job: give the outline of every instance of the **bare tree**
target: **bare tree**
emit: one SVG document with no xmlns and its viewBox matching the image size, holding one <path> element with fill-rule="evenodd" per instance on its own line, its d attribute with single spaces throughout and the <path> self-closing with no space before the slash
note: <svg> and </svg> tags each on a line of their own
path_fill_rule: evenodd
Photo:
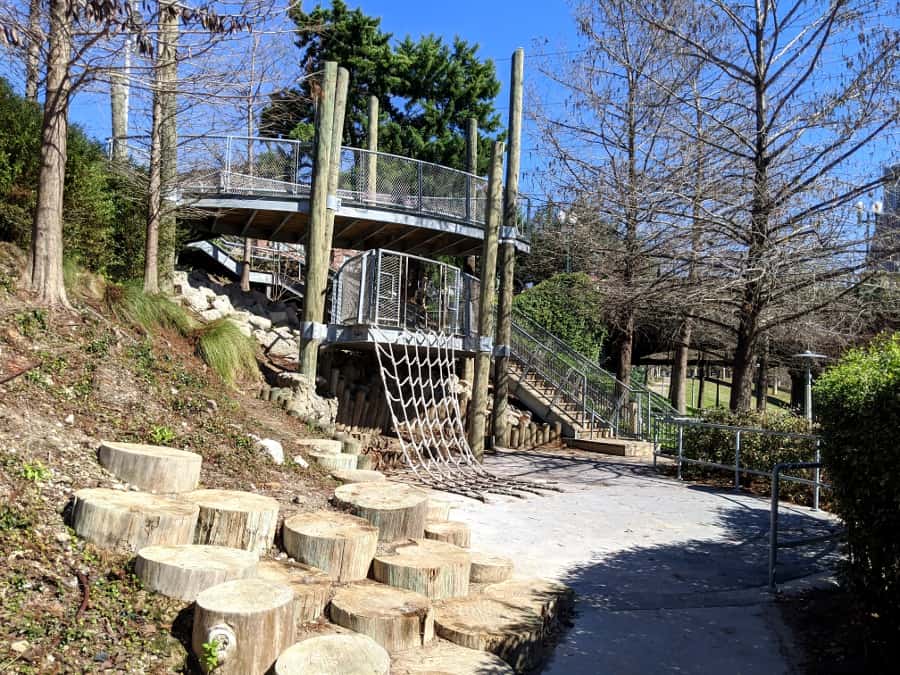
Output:
<svg viewBox="0 0 900 675">
<path fill-rule="evenodd" d="M 26 62 L 26 75 L 25 98 L 31 101 L 37 101 L 37 97 L 40 78 L 40 60 L 43 32 L 41 24 L 42 14 L 42 0 L 29 0 L 27 49 Z"/>
</svg>

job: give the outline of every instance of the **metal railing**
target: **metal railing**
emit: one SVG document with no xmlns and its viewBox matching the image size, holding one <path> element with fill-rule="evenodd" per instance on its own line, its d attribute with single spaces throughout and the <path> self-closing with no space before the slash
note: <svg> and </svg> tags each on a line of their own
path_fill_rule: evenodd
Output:
<svg viewBox="0 0 900 675">
<path fill-rule="evenodd" d="M 357 148 L 341 147 L 337 196 L 343 201 L 354 205 L 409 212 L 480 226 L 484 224 L 487 199 L 487 182 L 485 178 L 459 170 L 415 159 Z M 178 145 L 178 189 L 182 195 L 211 194 L 286 195 L 308 195 L 311 189 L 314 148 L 312 143 L 286 139 L 232 135 L 181 136 Z M 148 162 L 148 138 L 130 136 L 128 140 L 132 160 L 142 164 Z M 519 195 L 519 230 L 530 220 L 531 202 L 529 196 Z"/>
<path fill-rule="evenodd" d="M 615 436 L 624 436 L 650 441 L 656 436 L 655 423 L 660 417 L 678 413 L 661 396 L 639 385 L 627 385 L 524 314 L 513 311 L 510 351 L 519 368 L 520 381 L 532 373 L 544 380 L 552 388 L 551 405 L 563 410 L 592 437 L 601 425 L 608 427 Z"/>
<path fill-rule="evenodd" d="M 302 298 L 303 278 L 302 270 L 305 263 L 305 253 L 302 245 L 270 242 L 266 246 L 252 245 L 250 249 L 250 267 L 253 272 L 269 275 L 273 299 L 276 300 L 288 293 Z M 209 242 L 235 263 L 232 272 L 239 275 L 244 255 L 244 239 L 239 237 L 222 235 Z M 201 251 L 202 246 L 193 246 Z"/>
<path fill-rule="evenodd" d="M 375 248 L 346 260 L 337 273 L 332 294 L 332 322 L 342 325 L 368 325 L 384 328 L 430 330 L 467 337 L 475 333 L 477 325 L 478 280 L 447 264 L 413 255 Z"/>
</svg>

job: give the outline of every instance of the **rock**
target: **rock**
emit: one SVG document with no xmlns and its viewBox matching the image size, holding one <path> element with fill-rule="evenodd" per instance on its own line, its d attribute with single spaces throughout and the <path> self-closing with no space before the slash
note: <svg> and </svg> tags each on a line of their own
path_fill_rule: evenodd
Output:
<svg viewBox="0 0 900 675">
<path fill-rule="evenodd" d="M 217 320 L 223 317 L 222 312 L 216 309 L 209 309 L 201 312 L 200 313 L 201 318 L 206 322 L 212 322 Z"/>
<path fill-rule="evenodd" d="M 200 313 L 209 309 L 209 301 L 208 297 L 201 293 L 191 290 L 184 294 L 184 298 L 187 302 L 188 306 L 195 312 Z"/>
<path fill-rule="evenodd" d="M 211 304 L 212 309 L 218 310 L 223 316 L 229 315 L 234 311 L 234 307 L 228 297 L 223 295 L 217 295 Z"/>
<path fill-rule="evenodd" d="M 31 647 L 30 643 L 26 640 L 20 640 L 15 642 L 11 643 L 10 647 L 15 653 L 22 654 L 28 651 Z"/>
<path fill-rule="evenodd" d="M 264 438 L 255 442 L 254 446 L 254 450 L 268 454 L 272 461 L 279 465 L 284 464 L 284 451 L 281 443 L 273 439 Z"/>
<path fill-rule="evenodd" d="M 292 357 L 298 360 L 299 356 L 299 346 L 297 342 L 292 339 L 285 339 L 275 334 L 267 346 L 268 353 L 273 356 L 285 358 Z"/>
<path fill-rule="evenodd" d="M 268 313 L 272 323 L 273 324 L 282 324 L 287 322 L 288 318 L 288 313 L 285 311 L 272 311 Z"/>
<path fill-rule="evenodd" d="M 250 313 L 248 320 L 249 324 L 254 327 L 263 331 L 269 330 L 272 326 L 272 321 L 266 317 Z"/>
<path fill-rule="evenodd" d="M 297 455 L 293 457 L 293 462 L 299 466 L 304 469 L 309 468 L 309 464 L 306 460 L 302 455 Z"/>
<path fill-rule="evenodd" d="M 73 425 L 75 421 L 75 417 L 74 414 L 69 414 L 64 420 L 65 424 L 72 425 Z"/>
<path fill-rule="evenodd" d="M 212 399 L 206 399 L 206 408 L 208 413 L 214 413 L 218 411 L 218 405 L 216 401 Z"/>
</svg>

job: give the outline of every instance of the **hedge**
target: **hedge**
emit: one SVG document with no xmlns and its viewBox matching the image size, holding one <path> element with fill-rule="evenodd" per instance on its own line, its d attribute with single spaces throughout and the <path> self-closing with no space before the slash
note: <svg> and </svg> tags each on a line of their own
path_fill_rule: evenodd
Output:
<svg viewBox="0 0 900 675">
<path fill-rule="evenodd" d="M 890 639 L 900 638 L 900 451 L 896 434 L 900 428 L 900 333 L 878 338 L 868 346 L 850 351 L 818 379 L 814 391 L 814 398 L 821 423 L 822 455 L 834 487 L 835 510 L 845 522 L 847 530 L 847 562 L 842 571 L 844 582 L 867 609 L 877 633 Z"/>
</svg>

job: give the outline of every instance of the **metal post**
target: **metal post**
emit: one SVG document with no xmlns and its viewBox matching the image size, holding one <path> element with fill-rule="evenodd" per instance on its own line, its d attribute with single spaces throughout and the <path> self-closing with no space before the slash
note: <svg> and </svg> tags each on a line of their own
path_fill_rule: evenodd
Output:
<svg viewBox="0 0 900 675">
<path fill-rule="evenodd" d="M 805 413 L 808 424 L 808 429 L 812 431 L 812 371 L 811 367 L 812 363 L 812 359 L 807 359 L 805 370 L 806 378 L 805 401 Z"/>
<path fill-rule="evenodd" d="M 478 129 L 476 118 L 468 118 L 466 130 L 466 170 L 469 175 L 466 178 L 466 220 L 474 223 L 477 213 L 475 202 L 475 194 L 473 180 L 473 175 L 477 174 Z"/>
<path fill-rule="evenodd" d="M 418 211 L 421 213 L 423 210 L 423 166 L 422 162 L 417 162 L 417 175 L 418 197 Z"/>
<path fill-rule="evenodd" d="M 774 592 L 776 589 L 775 576 L 775 570 L 777 562 L 778 522 L 779 497 L 780 487 L 780 477 L 781 465 L 776 465 L 773 470 L 772 477 L 770 514 L 769 549 L 768 583 L 770 591 Z"/>
<path fill-rule="evenodd" d="M 367 163 L 366 176 L 367 180 L 366 185 L 367 199 L 373 202 L 378 201 L 376 200 L 377 188 L 377 158 L 379 123 L 379 99 L 375 96 L 370 96 L 368 110 L 367 147 L 368 151 L 366 158 Z"/>
<path fill-rule="evenodd" d="M 813 497 L 813 510 L 819 510 L 820 488 L 820 467 L 816 466 L 814 470 L 814 477 L 815 483 Z M 820 449 L 820 442 L 817 438 L 816 442 L 815 461 L 817 465 L 821 462 Z"/>
<path fill-rule="evenodd" d="M 678 427 L 678 452 L 677 475 L 677 480 L 682 480 L 682 468 L 683 446 L 683 432 L 684 428 L 681 424 Z"/>
<path fill-rule="evenodd" d="M 659 425 L 657 425 L 654 430 L 654 437 L 653 462 L 653 466 L 655 470 L 657 467 L 657 463 L 659 448 Z"/>
<path fill-rule="evenodd" d="M 741 440 L 741 430 L 736 431 L 735 452 L 735 463 L 734 486 L 735 491 L 740 489 L 740 462 Z"/>
</svg>

